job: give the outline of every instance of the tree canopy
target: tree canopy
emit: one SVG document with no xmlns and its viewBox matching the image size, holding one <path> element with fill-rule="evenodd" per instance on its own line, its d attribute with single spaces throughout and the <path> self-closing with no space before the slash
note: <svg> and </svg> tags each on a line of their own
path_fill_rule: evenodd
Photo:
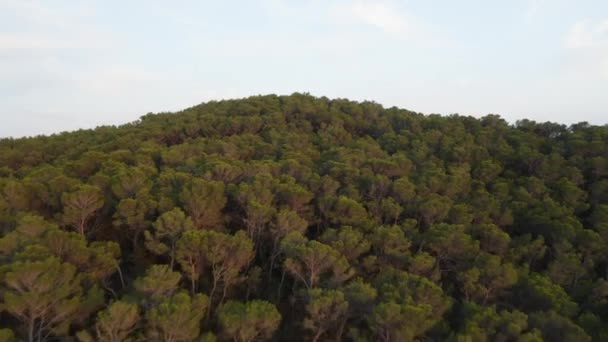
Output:
<svg viewBox="0 0 608 342">
<path fill-rule="evenodd" d="M 425 115 L 393 107 L 296 93 L 288 96 L 257 96 L 236 100 L 211 101 L 174 113 L 148 114 L 129 124 L 29 138 L 0 140 L 0 340 L 14 341 L 326 341 L 608 341 L 608 127 L 579 123 L 571 125 L 523 120 L 510 124 L 495 114 L 482 117 Z"/>
</svg>

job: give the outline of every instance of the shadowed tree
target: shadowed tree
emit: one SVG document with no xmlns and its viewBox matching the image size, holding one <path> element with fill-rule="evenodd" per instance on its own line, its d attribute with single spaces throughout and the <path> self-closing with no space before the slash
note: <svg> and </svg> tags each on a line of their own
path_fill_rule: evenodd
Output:
<svg viewBox="0 0 608 342">
<path fill-rule="evenodd" d="M 308 226 L 308 222 L 293 211 L 288 209 L 281 209 L 276 216 L 276 222 L 270 226 L 269 237 L 271 244 L 270 271 L 272 272 L 274 268 L 274 265 L 281 252 L 280 245 L 280 241 L 287 235 L 292 232 L 299 232 L 304 234 Z"/>
<path fill-rule="evenodd" d="M 330 217 L 331 222 L 336 225 L 344 225 L 358 227 L 366 224 L 369 219 L 368 214 L 364 207 L 360 203 L 353 199 L 343 196 L 339 196 L 332 207 Z"/>
<path fill-rule="evenodd" d="M 435 324 L 440 321 L 443 314 L 451 305 L 450 298 L 446 297 L 441 288 L 426 278 L 417 276 L 393 269 L 389 269 L 381 273 L 376 281 L 379 295 L 379 303 L 368 318 L 368 322 L 378 338 L 383 341 L 409 341 L 423 334 Z"/>
<path fill-rule="evenodd" d="M 552 282 L 547 276 L 536 273 L 533 273 L 528 276 L 522 278 L 514 288 L 512 295 L 512 302 L 521 310 L 525 312 L 544 311 L 555 311 L 560 315 L 566 317 L 572 317 L 577 314 L 579 307 L 566 292 L 562 287 Z"/>
<path fill-rule="evenodd" d="M 469 302 L 464 302 L 460 314 L 464 322 L 461 332 L 457 335 L 456 339 L 461 340 L 486 341 L 542 341 L 542 339 L 535 339 L 535 332 L 526 332 L 528 329 L 528 317 L 526 314 L 516 310 L 511 311 L 503 310 L 497 310 L 495 306 L 488 307 L 482 306 Z"/>
<path fill-rule="evenodd" d="M 404 231 L 398 226 L 392 225 L 394 226 L 383 226 L 375 228 L 371 237 L 374 253 L 384 264 L 392 264 L 398 266 L 404 264 L 410 254 L 410 250 L 411 242 L 405 235 Z"/>
<path fill-rule="evenodd" d="M 422 239 L 421 246 L 436 258 L 437 263 L 436 266 L 443 272 L 454 272 L 462 269 L 472 259 L 479 253 L 479 243 L 466 233 L 464 225 L 451 225 L 442 223 L 434 225 L 422 235 Z"/>
<path fill-rule="evenodd" d="M 348 308 L 346 313 L 338 323 L 338 327 L 336 330 L 336 340 L 342 340 L 344 331 L 348 320 L 351 320 L 351 327 L 360 327 L 365 326 L 365 318 L 370 314 L 373 309 L 377 294 L 377 290 L 370 285 L 366 283 L 359 278 L 348 283 L 343 289 L 345 299 L 348 303 Z"/>
<path fill-rule="evenodd" d="M 472 299 L 484 305 L 500 295 L 502 291 L 511 287 L 518 281 L 517 273 L 514 267 L 509 263 L 503 263 L 498 256 L 483 254 L 476 259 L 472 268 L 458 274 L 457 278 L 466 299 L 470 300 Z"/>
<path fill-rule="evenodd" d="M 452 205 L 452 201 L 448 197 L 439 195 L 434 193 L 428 196 L 428 199 L 426 199 L 419 205 L 418 209 L 420 216 L 421 220 L 426 226 L 430 226 L 434 223 L 443 220 L 447 215 Z"/>
<path fill-rule="evenodd" d="M 163 213 L 152 226 L 154 230 L 150 231 L 145 231 L 146 247 L 155 254 L 160 255 L 169 255 L 170 261 L 170 268 L 173 268 L 175 260 L 176 243 L 185 231 L 195 229 L 191 219 L 184 214 L 179 208 L 175 208 L 170 211 Z"/>
<path fill-rule="evenodd" d="M 535 312 L 530 314 L 529 321 L 530 326 L 540 330 L 545 341 L 567 341 L 590 342 L 591 338 L 580 326 L 576 325 L 573 321 L 566 317 L 561 316 L 557 313 L 553 311 L 547 312 Z"/>
<path fill-rule="evenodd" d="M 134 251 L 136 249 L 141 235 L 151 224 L 150 218 L 152 217 L 155 211 L 156 203 L 147 195 L 132 199 L 134 198 L 127 198 L 120 201 L 116 209 L 114 216 L 114 225 L 121 227 L 126 227 L 127 235 L 131 240 Z"/>
<path fill-rule="evenodd" d="M 176 261 L 180 266 L 182 272 L 191 280 L 191 292 L 195 294 L 199 279 L 203 271 L 205 264 L 205 257 L 202 250 L 201 244 L 203 233 L 200 231 L 186 231 L 176 244 Z"/>
<path fill-rule="evenodd" d="M 337 290 L 329 290 L 316 288 L 308 291 L 307 295 L 308 301 L 306 305 L 307 316 L 304 322 L 305 328 L 311 331 L 313 335 L 311 341 L 315 342 L 319 340 L 321 336 L 333 327 L 340 324 L 347 314 L 349 303 L 345 300 L 343 291 Z"/>
<path fill-rule="evenodd" d="M 338 251 L 350 262 L 352 262 L 365 252 L 369 251 L 371 244 L 361 232 L 349 226 L 346 226 L 338 229 L 329 229 L 324 232 L 320 239 L 324 243 L 329 245 L 333 248 Z"/>
<path fill-rule="evenodd" d="M 148 176 L 149 171 L 144 167 L 136 167 L 126 168 L 121 165 L 111 181 L 111 190 L 118 199 L 134 198 L 138 196 L 139 194 L 148 192 L 151 185 L 150 179 Z"/>
<path fill-rule="evenodd" d="M 163 299 L 172 295 L 178 289 L 181 276 L 178 272 L 174 272 L 166 265 L 152 265 L 146 272 L 145 276 L 136 279 L 133 284 L 136 291 L 137 292 L 149 300 L 151 304 L 156 303 Z"/>
<path fill-rule="evenodd" d="M 244 211 L 243 221 L 247 230 L 248 235 L 256 244 L 263 230 L 270 222 L 276 214 L 276 210 L 274 206 L 275 196 L 273 191 L 276 186 L 277 180 L 266 174 L 256 175 L 252 183 L 243 182 L 239 185 L 236 194 L 236 199 Z"/>
<path fill-rule="evenodd" d="M 195 178 L 189 183 L 185 185 L 181 193 L 180 199 L 183 206 L 193 220 L 195 227 L 203 229 L 218 229 L 222 227 L 223 223 L 222 210 L 226 204 L 227 200 L 224 191 L 225 187 L 224 183 L 215 181 L 208 181 L 203 179 Z"/>
<path fill-rule="evenodd" d="M 18 211 L 23 211 L 27 210 L 29 199 L 28 191 L 24 185 L 24 184 L 16 180 L 11 179 L 6 183 L 2 189 L 2 198 L 7 202 L 7 206 L 11 213 Z"/>
<path fill-rule="evenodd" d="M 6 328 L 2 328 L 1 330 L 0 328 L 0 341 L 9 342 L 14 342 L 16 341 L 14 333 L 11 329 Z"/>
<path fill-rule="evenodd" d="M 377 305 L 368 319 L 370 325 L 379 340 L 385 342 L 402 340 L 407 341 L 410 336 L 408 336 L 407 332 L 401 332 L 408 325 L 407 314 L 402 306 L 393 302 L 385 302 Z"/>
</svg>

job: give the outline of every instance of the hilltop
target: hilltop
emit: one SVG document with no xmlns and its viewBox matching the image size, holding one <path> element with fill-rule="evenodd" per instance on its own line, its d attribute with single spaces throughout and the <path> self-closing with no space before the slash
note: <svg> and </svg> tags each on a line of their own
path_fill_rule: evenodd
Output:
<svg viewBox="0 0 608 342">
<path fill-rule="evenodd" d="M 169 341 L 256 340 L 307 341 L 339 340 L 352 341 L 599 341 L 608 339 L 608 126 L 521 121 L 511 125 L 495 114 L 482 117 L 426 115 L 375 103 L 294 94 L 208 102 L 174 113 L 146 114 L 136 123 L 29 138 L 0 140 L 0 319 L 0 339 L 49 340 L 75 336 L 82 341 L 165 340 Z"/>
</svg>

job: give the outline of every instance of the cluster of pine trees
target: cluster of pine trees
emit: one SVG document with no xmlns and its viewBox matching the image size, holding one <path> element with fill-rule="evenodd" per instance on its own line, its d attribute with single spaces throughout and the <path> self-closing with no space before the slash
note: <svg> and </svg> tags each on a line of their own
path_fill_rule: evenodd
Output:
<svg viewBox="0 0 608 342">
<path fill-rule="evenodd" d="M 581 123 L 569 126 L 523 120 L 511 126 L 495 114 L 482 117 L 424 115 L 376 104 L 295 94 L 203 103 L 178 113 L 148 114 L 136 122 L 119 127 L 105 127 L 50 136 L 0 140 L 0 340 L 59 341 L 330 341 L 608 341 L 608 128 Z"/>
</svg>

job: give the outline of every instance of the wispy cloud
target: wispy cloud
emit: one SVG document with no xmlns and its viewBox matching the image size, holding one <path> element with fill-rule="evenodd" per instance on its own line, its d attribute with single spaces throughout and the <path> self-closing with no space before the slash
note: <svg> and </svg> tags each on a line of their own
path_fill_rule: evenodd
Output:
<svg viewBox="0 0 608 342">
<path fill-rule="evenodd" d="M 607 19 L 594 24 L 587 21 L 581 21 L 574 24 L 567 33 L 564 40 L 565 47 L 570 49 L 589 48 L 595 48 L 608 46 L 608 19 Z"/>
<path fill-rule="evenodd" d="M 44 49 L 63 48 L 71 46 L 65 41 L 58 40 L 51 38 L 45 38 L 38 36 L 15 34 L 0 34 L 0 52 L 10 50 L 35 50 Z"/>
<path fill-rule="evenodd" d="M 528 21 L 532 21 L 541 11 L 543 4 L 544 6 L 545 0 L 527 0 L 524 14 L 524 18 Z"/>
<path fill-rule="evenodd" d="M 405 14 L 401 13 L 397 9 L 393 8 L 386 4 L 380 3 L 357 2 L 352 4 L 350 10 L 354 18 L 364 23 L 375 27 L 392 34 L 407 35 L 411 30 L 411 24 Z"/>
<path fill-rule="evenodd" d="M 564 38 L 564 46 L 571 54 L 574 59 L 575 66 L 574 68 L 577 72 L 600 76 L 604 80 L 608 80 L 608 18 L 597 22 L 583 21 L 577 22 L 569 29 Z"/>
<path fill-rule="evenodd" d="M 110 40 L 106 37 L 100 34 L 92 32 L 85 32 L 83 31 L 71 36 L 66 35 L 59 37 L 53 35 L 41 34 L 6 34 L 0 33 L 0 54 L 15 51 L 40 51 L 49 50 L 72 49 L 94 49 L 106 47 L 110 44 Z"/>
<path fill-rule="evenodd" d="M 65 49 L 85 49 L 107 47 L 112 39 L 109 35 L 95 28 L 90 22 L 91 10 L 85 6 L 77 5 L 59 9 L 45 6 L 40 2 L 25 0 L 0 0 L 0 20 L 10 21 L 11 30 L 0 28 L 0 56 L 9 53 L 16 53 L 25 51 L 29 53 L 35 51 L 42 53 L 42 51 Z"/>
<path fill-rule="evenodd" d="M 334 8 L 335 17 L 339 17 L 355 23 L 362 24 L 398 38 L 405 39 L 410 39 L 420 36 L 423 30 L 419 22 L 409 13 L 402 7 L 391 2 L 383 1 L 363 1 L 359 0 L 342 3 Z"/>
</svg>

